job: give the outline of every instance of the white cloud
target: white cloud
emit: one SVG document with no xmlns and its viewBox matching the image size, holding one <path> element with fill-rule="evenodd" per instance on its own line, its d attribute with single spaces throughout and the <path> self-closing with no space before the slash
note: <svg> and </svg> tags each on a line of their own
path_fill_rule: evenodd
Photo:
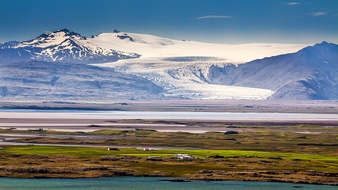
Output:
<svg viewBox="0 0 338 190">
<path fill-rule="evenodd" d="M 197 17 L 197 19 L 230 19 L 234 17 L 231 16 L 217 15 L 209 15 L 205 16 Z"/>
<path fill-rule="evenodd" d="M 290 3 L 286 3 L 286 5 L 291 6 L 299 5 L 303 3 L 297 2 L 288 2 Z"/>
<path fill-rule="evenodd" d="M 313 12 L 305 14 L 312 17 L 315 17 L 324 16 L 328 14 L 327 12 Z"/>
</svg>

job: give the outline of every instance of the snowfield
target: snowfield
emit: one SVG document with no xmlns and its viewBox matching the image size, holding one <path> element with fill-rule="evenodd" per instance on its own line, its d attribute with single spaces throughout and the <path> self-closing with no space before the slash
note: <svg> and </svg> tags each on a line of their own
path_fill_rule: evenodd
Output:
<svg viewBox="0 0 338 190">
<path fill-rule="evenodd" d="M 295 52 L 309 45 L 310 44 L 281 44 L 277 43 L 267 44 L 263 43 L 243 44 L 234 45 L 224 44 L 218 44 L 198 42 L 194 41 L 175 40 L 151 35 L 119 32 L 117 33 L 102 33 L 92 38 L 87 38 L 88 41 L 97 46 L 107 49 L 113 49 L 125 52 L 133 52 L 141 55 L 141 58 L 162 57 L 198 56 L 207 57 L 217 57 L 225 59 L 229 62 L 237 64 L 239 63 L 243 63 L 257 59 L 283 54 Z"/>
<path fill-rule="evenodd" d="M 222 66 L 230 64 L 241 64 L 253 60 L 297 51 L 308 45 L 306 44 L 266 44 L 262 43 L 234 45 L 224 44 L 215 44 L 192 41 L 181 40 L 175 40 L 151 35 L 120 32 L 115 33 L 102 33 L 92 38 L 88 39 L 89 42 L 105 49 L 117 49 L 124 52 L 133 52 L 142 56 L 135 59 L 121 60 L 114 62 L 103 64 L 94 64 L 97 66 L 114 68 L 118 72 L 128 73 L 143 77 L 164 88 L 166 97 L 177 97 L 191 99 L 266 99 L 274 93 L 272 90 L 266 89 L 214 84 L 209 79 L 209 70 L 211 66 Z"/>
<path fill-rule="evenodd" d="M 0 45 L 0 67 L 3 63 L 2 70 L 9 70 L 0 79 L 0 95 L 4 97 L 36 97 L 47 98 L 91 99 L 99 98 L 103 100 L 118 99 L 242 99 L 258 100 L 271 99 L 334 99 L 338 96 L 336 88 L 337 65 L 337 45 L 324 42 L 311 46 L 304 44 L 255 43 L 249 44 L 216 44 L 185 40 L 176 40 L 145 34 L 130 33 L 115 31 L 111 33 L 102 33 L 88 38 L 66 29 L 49 33 L 45 33 L 32 40 L 21 42 L 14 41 Z M 15 65 L 5 65 L 11 63 Z"/>
</svg>

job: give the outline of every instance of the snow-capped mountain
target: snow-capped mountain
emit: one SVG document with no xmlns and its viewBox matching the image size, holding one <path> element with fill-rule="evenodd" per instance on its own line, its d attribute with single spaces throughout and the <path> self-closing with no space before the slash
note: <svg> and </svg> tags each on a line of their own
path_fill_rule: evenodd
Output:
<svg viewBox="0 0 338 190">
<path fill-rule="evenodd" d="M 142 56 L 139 58 L 156 58 L 179 57 L 216 57 L 224 59 L 232 63 L 243 63 L 257 59 L 277 55 L 294 52 L 309 45 L 310 44 L 281 44 L 275 43 L 267 44 L 263 43 L 241 44 L 220 44 L 208 43 L 186 40 L 175 40 L 152 35 L 115 31 L 114 33 L 102 33 L 92 38 L 86 39 L 90 42 L 104 48 L 110 49 L 114 48 L 125 52 L 133 52 Z"/>
<path fill-rule="evenodd" d="M 122 61 L 100 65 L 110 67 L 125 73 L 132 73 L 136 75 L 144 77 L 158 85 L 164 87 L 166 96 L 174 96 L 179 94 L 182 97 L 192 99 L 275 99 L 298 100 L 327 100 L 338 99 L 338 45 L 325 42 L 307 47 L 295 53 L 286 54 L 257 60 L 238 65 L 230 63 L 226 60 L 209 57 L 175 57 L 159 59 L 150 59 Z"/>
<path fill-rule="evenodd" d="M 169 57 L 192 56 L 217 57 L 225 59 L 232 63 L 244 63 L 255 59 L 297 51 L 308 45 L 304 44 L 242 44 L 238 45 L 220 44 L 205 43 L 186 40 L 176 40 L 145 34 L 128 33 L 117 31 L 110 33 L 101 33 L 95 36 L 87 37 L 82 36 L 76 32 L 72 32 L 67 29 L 63 29 L 57 31 L 44 33 L 36 38 L 28 41 L 18 42 L 14 41 L 5 43 L 0 46 L 0 60 L 6 58 L 7 61 L 14 62 L 17 60 L 34 60 L 52 62 L 75 63 L 98 63 L 115 62 L 119 60 L 140 58 Z M 18 58 L 17 54 L 22 57 Z M 246 56 L 242 56 L 244 52 Z"/>
<path fill-rule="evenodd" d="M 5 44 L 1 45 L 1 49 L 5 51 L 8 49 L 12 49 L 12 51 L 17 51 L 19 55 L 23 51 L 31 55 L 24 59 L 43 61 L 51 62 L 74 63 L 82 63 L 86 64 L 91 63 L 96 63 L 111 62 L 123 59 L 137 58 L 137 57 L 141 56 L 135 53 L 125 52 L 114 49 L 108 48 L 103 48 L 96 45 L 87 40 L 87 38 L 77 33 L 70 31 L 66 29 L 56 31 L 52 32 L 43 34 L 33 40 L 25 41 L 19 43 Z M 0 51 L 0 57 L 3 52 Z"/>
<path fill-rule="evenodd" d="M 284 99 L 291 100 L 330 99 L 338 99 L 338 45 L 325 42 L 304 48 L 305 44 L 244 44 L 238 45 L 214 44 L 182 40 L 176 40 L 143 34 L 128 33 L 116 31 L 112 33 L 102 33 L 88 38 L 66 29 L 43 34 L 35 39 L 29 41 L 19 42 L 14 41 L 0 44 L 0 98 L 21 100 L 30 99 L 58 99 L 97 100 L 108 101 L 118 99 L 198 99 Z"/>
</svg>

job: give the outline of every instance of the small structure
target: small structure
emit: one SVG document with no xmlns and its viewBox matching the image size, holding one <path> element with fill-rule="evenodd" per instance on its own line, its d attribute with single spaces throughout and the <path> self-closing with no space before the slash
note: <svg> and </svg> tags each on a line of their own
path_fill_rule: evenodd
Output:
<svg viewBox="0 0 338 190">
<path fill-rule="evenodd" d="M 151 161 L 162 161 L 162 158 L 159 156 L 148 156 L 146 159 L 146 160 Z"/>
<path fill-rule="evenodd" d="M 217 155 L 207 156 L 207 158 L 216 158 L 214 159 L 220 158 L 224 158 L 224 156 L 222 156 L 215 154 Z"/>
<path fill-rule="evenodd" d="M 177 158 L 183 160 L 192 160 L 193 158 L 194 157 L 187 154 L 176 154 L 174 155 L 176 159 Z"/>
<path fill-rule="evenodd" d="M 108 149 L 106 150 L 110 151 L 115 150 L 113 151 L 118 151 L 120 150 L 116 147 L 108 147 Z"/>
<path fill-rule="evenodd" d="M 150 151 L 152 149 L 145 147 L 144 146 L 143 151 Z"/>
<path fill-rule="evenodd" d="M 235 131 L 227 131 L 223 134 L 228 135 L 239 134 L 239 132 Z"/>
</svg>

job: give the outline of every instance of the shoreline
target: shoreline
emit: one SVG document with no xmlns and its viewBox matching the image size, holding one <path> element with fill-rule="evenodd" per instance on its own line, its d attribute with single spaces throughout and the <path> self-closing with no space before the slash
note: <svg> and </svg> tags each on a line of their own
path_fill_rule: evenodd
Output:
<svg viewBox="0 0 338 190">
<path fill-rule="evenodd" d="M 55 176 L 56 177 L 43 175 L 44 176 L 34 176 L 26 177 L 28 176 L 6 175 L 7 176 L 0 175 L 0 178 L 23 179 L 78 179 L 101 178 L 113 178 L 124 177 L 143 178 L 141 177 L 169 178 L 171 178 L 166 181 L 181 183 L 179 182 L 202 181 L 228 181 L 251 182 L 264 182 L 285 183 L 294 184 L 315 185 L 338 186 L 338 182 L 329 182 L 331 183 L 323 182 L 315 182 L 307 181 L 299 181 L 299 179 L 290 180 L 275 179 L 271 179 L 271 177 L 261 178 L 249 178 L 253 175 L 257 175 L 259 173 L 278 173 L 278 171 L 260 171 L 258 172 L 252 171 L 248 172 L 240 172 L 240 175 L 235 175 L 231 175 L 231 177 L 220 178 L 200 177 L 173 176 L 167 175 L 156 175 L 140 174 L 132 175 L 134 174 L 122 175 L 116 175 L 98 174 L 98 176 L 80 176 L 74 177 L 63 175 L 63 177 Z M 286 174 L 284 177 L 288 176 L 290 174 Z M 248 175 L 242 175 L 246 173 Z M 308 175 L 303 177 L 309 177 Z M 205 172 L 204 170 L 200 172 Z M 231 174 L 232 172 L 228 172 Z M 237 172 L 233 172 L 234 174 Z M 31 173 L 36 174 L 37 173 Z M 296 173 L 298 172 L 293 172 Z"/>
<path fill-rule="evenodd" d="M 86 114 L 62 113 L 56 117 L 54 112 L 41 112 L 31 113 L 13 111 L 0 116 L 0 140 L 16 142 L 41 144 L 40 146 L 24 145 L 0 145 L 0 177 L 23 178 L 89 178 L 126 176 L 143 177 L 182 177 L 191 180 L 216 181 L 246 181 L 279 182 L 299 184 L 309 184 L 338 186 L 337 159 L 336 144 L 338 120 L 337 113 L 321 114 L 297 114 L 283 113 L 280 120 L 273 114 L 265 118 L 269 113 L 252 114 L 244 112 L 237 112 L 231 116 L 238 118 L 231 120 L 216 112 L 212 112 L 203 117 L 195 117 L 206 113 L 192 112 L 185 116 L 178 112 L 174 112 L 169 119 L 165 114 L 158 118 L 139 118 L 139 114 L 130 118 L 123 114 L 115 117 L 111 115 Z M 181 160 L 173 155 L 177 154 L 189 154 L 195 158 L 192 160 Z M 154 149 L 150 147 L 173 147 L 173 149 Z M 305 122 L 300 119 L 299 115 L 305 116 Z M 153 117 L 154 110 L 147 115 Z M 184 147 L 192 147 L 197 149 L 184 149 Z M 115 151 L 107 151 L 111 146 Z M 194 132 L 206 131 L 204 133 L 191 133 Z M 211 119 L 209 115 L 218 116 Z M 76 144 L 82 145 L 77 147 L 71 145 Z M 133 147 L 144 147 L 139 150 Z M 98 145 L 91 148 L 91 144 Z M 324 118 L 318 119 L 316 115 Z M 259 115 L 263 117 L 258 120 Z M 286 116 L 293 118 L 282 118 Z M 52 131 L 57 129 L 61 131 Z"/>
<path fill-rule="evenodd" d="M 249 186 L 261 187 L 266 190 L 266 187 L 282 188 L 283 189 L 303 188 L 316 189 L 335 189 L 335 186 L 329 185 L 302 183 L 275 182 L 249 181 L 227 180 L 228 181 L 204 180 L 191 180 L 184 178 L 160 177 L 149 177 L 145 176 L 141 177 L 119 176 L 120 177 L 115 177 L 85 178 L 71 179 L 73 178 L 66 178 L 48 179 L 44 178 L 28 179 L 6 178 L 0 178 L 0 181 L 6 183 L 10 188 L 21 187 L 21 182 L 26 182 L 33 185 L 32 186 L 37 187 L 36 183 L 40 184 L 38 187 L 43 187 L 49 184 L 55 184 L 55 182 L 61 183 L 53 188 L 60 188 L 65 187 L 63 183 L 67 182 L 76 185 L 67 185 L 68 188 L 75 188 L 79 187 L 76 184 L 80 182 L 82 184 L 91 185 L 95 184 L 102 185 L 108 189 L 113 186 L 117 185 L 122 188 L 128 187 L 131 182 L 139 185 L 143 189 L 154 189 L 159 186 L 156 184 L 160 183 L 170 187 L 165 189 L 183 189 L 181 188 L 198 189 L 203 188 L 210 189 L 209 186 L 216 188 L 214 189 L 234 188 L 239 189 L 246 188 Z M 141 185 L 143 184 L 148 184 L 145 186 Z M 82 190 L 83 188 L 77 188 Z"/>
<path fill-rule="evenodd" d="M 103 147 L 74 147 L 42 146 L 3 146 L 0 150 L 0 160 L 7 159 L 7 165 L 6 162 L 0 165 L 0 177 L 19 178 L 68 178 L 72 179 L 83 178 L 118 177 L 126 176 L 135 177 L 161 177 L 184 178 L 191 180 L 214 181 L 249 181 L 272 182 L 279 182 L 299 184 L 311 184 L 337 186 L 338 173 L 334 170 L 323 171 L 322 169 L 313 170 L 312 168 L 317 168 L 315 162 L 333 159 L 331 162 L 335 162 L 335 157 L 325 157 L 315 156 L 306 160 L 300 159 L 308 154 L 302 154 L 292 156 L 287 153 L 274 153 L 254 151 L 226 150 L 186 150 L 182 149 L 170 150 L 169 149 L 161 150 L 146 151 L 139 149 L 122 148 L 115 151 L 108 151 Z M 190 155 L 197 155 L 191 160 L 184 160 L 175 158 L 174 153 L 186 153 Z M 216 155 L 216 153 L 220 154 L 216 157 L 204 155 Z M 307 164 L 315 164 L 309 168 Z M 302 170 L 301 164 L 305 167 Z"/>
</svg>

